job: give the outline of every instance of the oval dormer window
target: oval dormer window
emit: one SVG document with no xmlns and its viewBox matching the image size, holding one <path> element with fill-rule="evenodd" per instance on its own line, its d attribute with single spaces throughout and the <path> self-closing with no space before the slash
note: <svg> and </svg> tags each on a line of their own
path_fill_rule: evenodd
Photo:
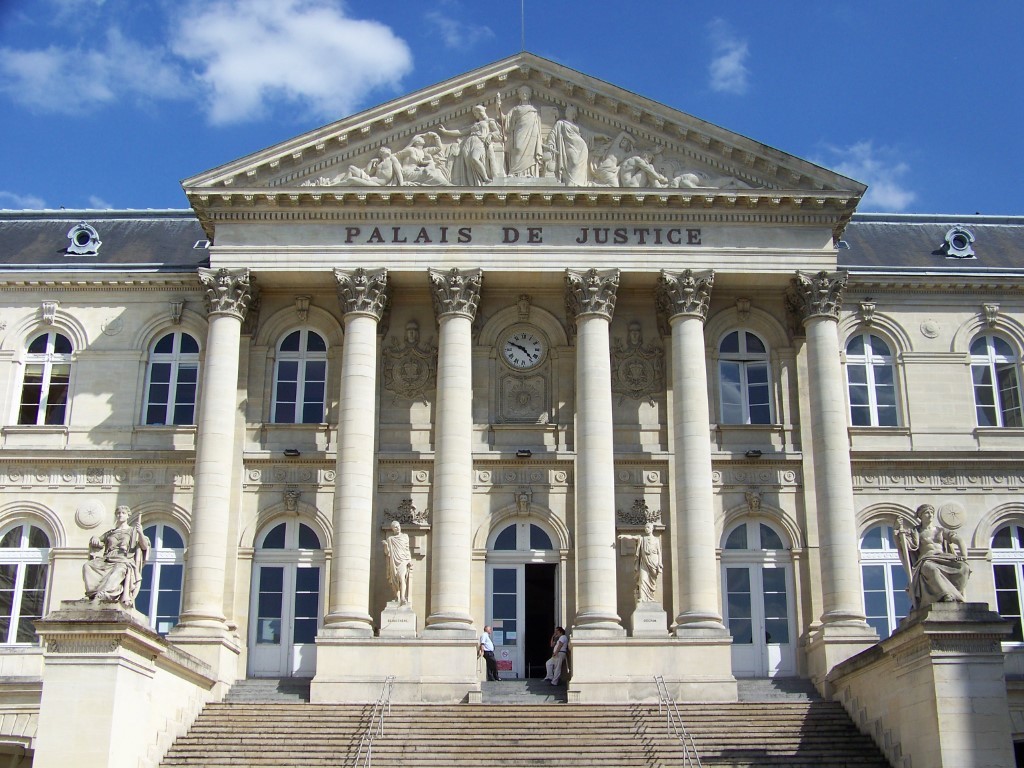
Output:
<svg viewBox="0 0 1024 768">
<path fill-rule="evenodd" d="M 71 254 L 82 255 L 96 254 L 101 244 L 98 233 L 94 227 L 84 222 L 80 222 L 72 227 L 67 234 L 70 244 L 67 249 L 67 253 Z"/>
</svg>

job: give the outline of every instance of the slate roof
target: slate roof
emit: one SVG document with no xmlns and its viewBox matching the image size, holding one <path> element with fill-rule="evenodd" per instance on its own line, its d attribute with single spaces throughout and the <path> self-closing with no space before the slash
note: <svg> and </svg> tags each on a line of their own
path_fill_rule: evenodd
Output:
<svg viewBox="0 0 1024 768">
<path fill-rule="evenodd" d="M 957 273 L 1018 272 L 1024 275 L 1024 217 L 918 215 L 886 214 L 855 214 L 843 234 L 838 253 L 839 266 L 852 272 L 953 272 Z M 945 236 L 953 227 L 962 227 L 974 235 L 973 258 L 950 258 L 945 248 Z"/>
<path fill-rule="evenodd" d="M 192 209 L 178 210 L 135 210 L 113 211 L 86 210 L 0 211 L 0 271 L 48 270 L 75 271 L 117 270 L 139 272 L 194 272 L 198 267 L 210 265 L 207 239 Z M 69 230 L 83 222 L 95 229 L 101 244 L 93 254 L 69 253 Z"/>
</svg>

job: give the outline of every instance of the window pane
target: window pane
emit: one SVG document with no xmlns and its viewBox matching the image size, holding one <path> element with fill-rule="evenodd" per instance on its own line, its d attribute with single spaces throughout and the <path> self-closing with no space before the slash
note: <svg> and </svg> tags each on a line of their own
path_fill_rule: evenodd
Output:
<svg viewBox="0 0 1024 768">
<path fill-rule="evenodd" d="M 318 594 L 320 583 L 320 568 L 299 568 L 296 572 L 296 591 Z M 315 615 L 315 610 L 312 615 Z"/>
<path fill-rule="evenodd" d="M 765 593 L 774 593 L 785 594 L 786 590 L 786 586 L 785 571 L 780 568 L 765 568 L 762 572 L 762 581 Z"/>
<path fill-rule="evenodd" d="M 492 594 L 493 602 L 493 618 L 514 618 L 516 615 L 516 594 Z"/>
<path fill-rule="evenodd" d="M 321 352 L 326 351 L 326 343 L 320 335 L 314 332 L 308 332 L 306 350 L 312 352 Z"/>
<path fill-rule="evenodd" d="M 41 529 L 35 526 L 30 526 L 27 547 L 34 549 L 42 549 L 49 548 L 50 544 L 48 537 Z"/>
<path fill-rule="evenodd" d="M 727 606 L 730 619 L 742 619 L 751 617 L 751 598 L 749 594 L 739 593 L 730 593 L 727 597 Z"/>
<path fill-rule="evenodd" d="M 851 356 L 860 356 L 864 354 L 864 340 L 862 335 L 856 335 L 850 339 L 847 345 L 847 354 Z"/>
<path fill-rule="evenodd" d="M 31 341 L 28 347 L 28 353 L 33 354 L 45 354 L 47 350 L 48 338 L 49 338 L 48 334 L 44 334 L 37 337 Z"/>
<path fill-rule="evenodd" d="M 280 348 L 281 352 L 298 352 L 300 348 L 300 341 L 301 331 L 294 331 L 287 336 L 282 342 Z"/>
<path fill-rule="evenodd" d="M 734 331 L 723 338 L 719 348 L 720 353 L 739 353 L 739 333 Z"/>
<path fill-rule="evenodd" d="M 516 571 L 513 569 L 494 569 L 492 577 L 492 586 L 493 592 L 501 593 L 516 592 Z"/>
<path fill-rule="evenodd" d="M 751 333 L 748 332 L 744 334 L 746 343 L 746 351 L 749 353 L 762 354 L 766 354 L 766 348 L 763 342 L 758 337 Z"/>
<path fill-rule="evenodd" d="M 286 523 L 281 523 L 269 532 L 264 539 L 262 547 L 265 549 L 285 549 L 285 541 Z M 268 572 L 264 569 L 264 573 Z"/>
<path fill-rule="evenodd" d="M 767 643 L 778 644 L 785 644 L 789 642 L 789 633 L 788 620 L 780 619 L 768 619 L 765 623 L 765 639 Z"/>
<path fill-rule="evenodd" d="M 771 528 L 764 524 L 760 524 L 761 548 L 765 550 L 781 550 L 785 549 L 780 536 Z"/>
<path fill-rule="evenodd" d="M 741 524 L 730 533 L 726 540 L 724 549 L 729 549 L 744 550 L 748 548 L 747 541 L 747 533 L 745 524 Z"/>
<path fill-rule="evenodd" d="M 163 532 L 163 546 L 167 548 L 184 548 L 184 542 L 182 537 L 175 529 L 168 527 L 164 527 Z"/>
<path fill-rule="evenodd" d="M 298 545 L 300 549 L 309 549 L 318 550 L 322 547 L 320 540 L 316 533 L 309 526 L 300 523 L 299 528 L 299 538 Z M 304 571 L 316 573 L 316 569 L 303 569 Z"/>
<path fill-rule="evenodd" d="M 152 349 L 155 354 L 172 354 L 173 352 L 175 333 L 168 333 L 159 339 Z"/>
<path fill-rule="evenodd" d="M 992 542 L 992 548 L 1007 549 L 1013 549 L 1013 541 L 1011 535 L 1011 526 L 1003 526 L 994 534 Z"/>
<path fill-rule="evenodd" d="M 180 564 L 173 564 L 167 563 L 162 565 L 160 576 L 160 583 L 159 587 L 161 591 L 180 591 L 183 580 L 183 572 L 184 566 Z"/>
<path fill-rule="evenodd" d="M 749 572 L 747 568 L 727 568 L 727 592 L 731 594 L 734 593 L 749 593 L 750 589 L 750 583 Z"/>
<path fill-rule="evenodd" d="M 18 525 L 7 532 L 0 540 L 0 548 L 17 548 L 21 546 L 22 526 Z"/>
<path fill-rule="evenodd" d="M 862 565 L 863 585 L 865 590 L 885 590 L 885 575 L 884 573 L 885 567 L 881 565 Z"/>
<path fill-rule="evenodd" d="M 542 529 L 535 525 L 530 524 L 530 550 L 549 550 L 553 548 L 550 538 Z"/>
<path fill-rule="evenodd" d="M 494 541 L 493 550 L 516 550 L 516 529 L 515 525 L 510 525 L 503 530 Z"/>
<path fill-rule="evenodd" d="M 186 333 L 182 333 L 180 341 L 180 350 L 181 354 L 199 354 L 199 345 L 195 338 Z"/>
</svg>

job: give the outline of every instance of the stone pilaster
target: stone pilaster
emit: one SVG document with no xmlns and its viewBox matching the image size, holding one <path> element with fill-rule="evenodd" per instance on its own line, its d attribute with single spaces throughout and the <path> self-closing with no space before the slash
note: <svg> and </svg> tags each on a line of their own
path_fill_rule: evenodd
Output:
<svg viewBox="0 0 1024 768">
<path fill-rule="evenodd" d="M 461 271 L 454 268 L 448 271 L 428 270 L 435 312 L 439 325 L 436 414 L 434 426 L 435 455 L 432 510 L 430 610 L 424 631 L 457 637 L 475 635 L 470 611 L 471 601 L 472 516 L 472 326 L 480 296 L 483 275 L 480 270 Z"/>
<path fill-rule="evenodd" d="M 373 630 L 369 607 L 373 519 L 374 463 L 376 424 L 377 327 L 389 298 L 387 269 L 359 270 L 335 270 L 339 301 L 344 319 L 345 336 L 343 345 L 333 518 L 334 538 L 331 578 L 330 603 L 323 633 L 339 636 L 372 636 Z"/>
<path fill-rule="evenodd" d="M 679 612 L 675 620 L 675 635 L 725 633 L 719 606 L 712 473 L 710 425 L 705 354 L 704 328 L 714 276 L 712 271 L 700 272 L 686 271 L 674 274 L 663 270 L 656 287 L 657 308 L 671 328 L 673 408 L 672 442 L 675 456 L 673 486 L 675 495 L 675 522 L 678 527 L 673 533 L 678 564 L 676 590 L 679 597 Z"/>
<path fill-rule="evenodd" d="M 197 630 L 223 634 L 227 629 L 223 606 L 227 556 L 231 549 L 229 541 L 229 514 L 236 456 L 235 442 L 240 341 L 243 322 L 257 300 L 258 293 L 247 269 L 222 269 L 199 269 L 199 278 L 204 288 L 209 321 L 205 350 L 203 381 L 197 415 L 196 458 L 191 530 L 186 563 L 182 612 L 175 635 Z"/>
<path fill-rule="evenodd" d="M 822 628 L 811 641 L 812 673 L 816 678 L 824 675 L 835 664 L 877 640 L 877 634 L 867 625 L 863 609 L 862 586 L 854 505 L 845 395 L 838 334 L 838 317 L 848 276 L 844 272 L 830 273 L 822 271 L 816 274 L 799 272 L 791 281 L 787 302 L 802 321 L 805 330 L 808 371 L 807 391 L 809 404 L 811 441 L 810 449 L 814 472 L 814 491 L 818 522 L 823 602 Z"/>
<path fill-rule="evenodd" d="M 617 610 L 615 524 L 615 498 L 610 346 L 610 328 L 619 280 L 619 270 L 590 270 L 586 272 L 567 270 L 565 275 L 567 316 L 576 329 L 576 471 L 575 494 L 577 536 L 577 612 L 572 633 L 594 636 L 625 634 Z"/>
</svg>

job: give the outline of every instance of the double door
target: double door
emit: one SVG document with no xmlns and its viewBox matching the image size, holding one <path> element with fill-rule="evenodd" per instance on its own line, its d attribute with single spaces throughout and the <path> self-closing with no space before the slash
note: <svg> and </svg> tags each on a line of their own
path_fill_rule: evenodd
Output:
<svg viewBox="0 0 1024 768">
<path fill-rule="evenodd" d="M 750 563 L 725 563 L 723 567 L 724 618 L 732 636 L 732 657 L 733 673 L 738 677 L 762 677 L 791 676 L 796 674 L 793 639 L 794 627 L 790 596 L 792 592 L 792 573 L 790 564 Z"/>
<path fill-rule="evenodd" d="M 557 565 L 553 563 L 488 564 L 487 573 L 487 591 L 488 599 L 487 622 L 492 627 L 496 658 L 500 676 L 511 678 L 543 678 L 545 671 L 544 664 L 550 656 L 550 639 L 557 622 L 556 577 Z"/>
<path fill-rule="evenodd" d="M 320 622 L 323 569 L 320 563 L 258 563 L 254 566 L 250 630 L 249 674 L 253 677 L 313 677 L 316 667 L 316 650 L 315 639 Z"/>
</svg>

